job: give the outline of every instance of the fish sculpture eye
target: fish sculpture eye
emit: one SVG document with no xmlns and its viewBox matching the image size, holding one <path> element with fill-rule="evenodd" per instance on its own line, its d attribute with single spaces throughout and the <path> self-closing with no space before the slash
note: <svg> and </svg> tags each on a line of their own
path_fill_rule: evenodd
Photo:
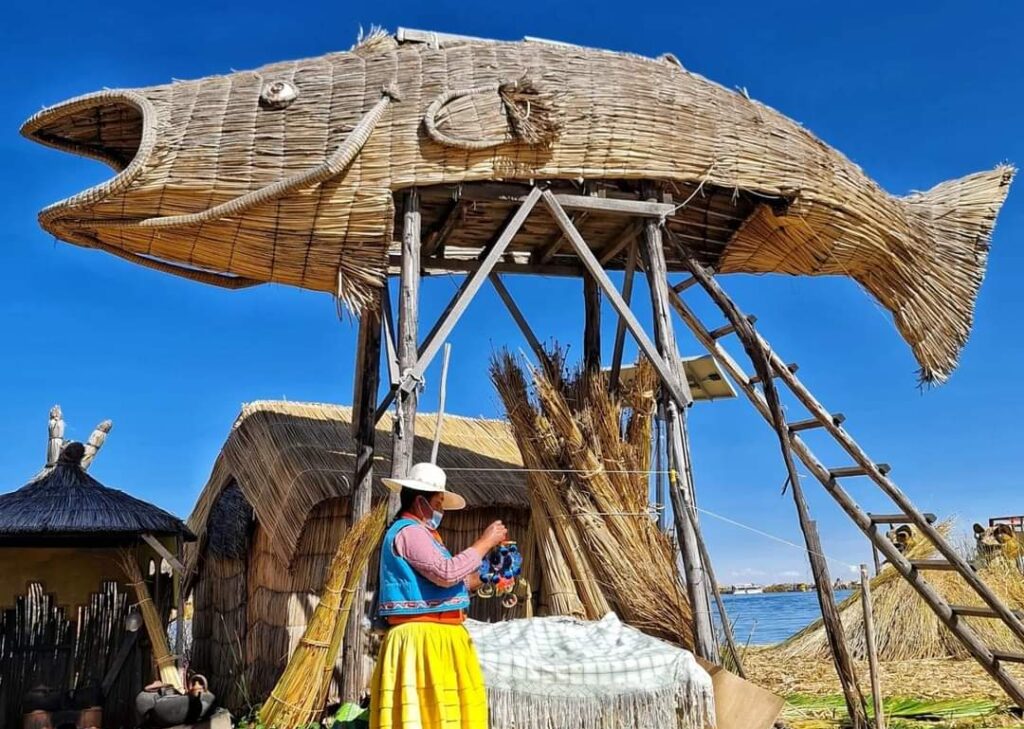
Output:
<svg viewBox="0 0 1024 729">
<path fill-rule="evenodd" d="M 295 86 L 286 81 L 279 80 L 270 82 L 263 86 L 260 96 L 260 104 L 263 108 L 268 109 L 277 110 L 286 108 L 294 102 L 298 95 L 298 91 Z"/>
</svg>

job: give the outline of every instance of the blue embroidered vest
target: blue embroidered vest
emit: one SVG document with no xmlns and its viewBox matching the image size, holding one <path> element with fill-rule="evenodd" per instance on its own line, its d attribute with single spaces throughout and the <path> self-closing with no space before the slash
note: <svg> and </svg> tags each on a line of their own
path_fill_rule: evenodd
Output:
<svg viewBox="0 0 1024 729">
<path fill-rule="evenodd" d="M 408 561 L 396 554 L 394 542 L 398 534 L 403 528 L 416 526 L 423 528 L 419 523 L 411 519 L 398 519 L 388 530 L 383 540 L 380 561 L 378 614 L 382 616 L 417 615 L 467 609 L 470 603 L 468 591 L 464 583 L 445 588 L 436 585 L 418 574 Z M 451 558 L 450 552 L 441 544 L 434 540 L 434 545 L 445 558 Z"/>
</svg>

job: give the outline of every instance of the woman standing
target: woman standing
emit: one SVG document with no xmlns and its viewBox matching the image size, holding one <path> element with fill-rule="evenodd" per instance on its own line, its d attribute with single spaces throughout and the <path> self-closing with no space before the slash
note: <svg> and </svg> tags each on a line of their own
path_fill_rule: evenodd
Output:
<svg viewBox="0 0 1024 729">
<path fill-rule="evenodd" d="M 446 490 L 445 471 L 430 463 L 415 464 L 406 479 L 381 479 L 391 490 L 400 492 L 401 505 L 398 517 L 386 533 L 381 548 L 378 615 L 389 623 L 371 683 L 371 729 L 487 729 L 487 699 L 481 669 L 470 637 L 463 625 L 470 592 L 479 586 L 478 569 L 484 557 L 507 537 L 507 531 L 500 521 L 492 523 L 470 548 L 453 557 L 446 549 L 437 531 L 445 511 L 465 508 L 464 498 Z"/>
</svg>

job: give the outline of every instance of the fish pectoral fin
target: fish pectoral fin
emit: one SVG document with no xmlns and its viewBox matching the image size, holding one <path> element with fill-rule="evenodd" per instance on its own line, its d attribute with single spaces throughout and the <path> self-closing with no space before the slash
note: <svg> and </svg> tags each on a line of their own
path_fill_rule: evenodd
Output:
<svg viewBox="0 0 1024 729">
<path fill-rule="evenodd" d="M 461 149 L 480 150 L 517 142 L 533 145 L 548 145 L 557 137 L 558 127 L 554 117 L 552 100 L 541 92 L 526 78 L 510 82 L 497 82 L 470 88 L 449 90 L 438 95 L 425 111 L 424 125 L 429 137 L 442 145 Z"/>
</svg>

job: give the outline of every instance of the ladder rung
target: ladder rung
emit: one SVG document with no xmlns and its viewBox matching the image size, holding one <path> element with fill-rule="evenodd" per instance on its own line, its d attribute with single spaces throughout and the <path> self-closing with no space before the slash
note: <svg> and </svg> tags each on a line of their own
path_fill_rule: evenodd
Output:
<svg viewBox="0 0 1024 729">
<path fill-rule="evenodd" d="M 830 469 L 829 473 L 833 479 L 839 478 L 860 476 L 869 475 L 869 471 L 861 466 L 852 466 Z M 880 474 L 885 475 L 891 471 L 891 465 L 884 463 L 879 463 L 874 465 Z"/>
<path fill-rule="evenodd" d="M 1002 661 L 1024 663 L 1024 653 L 1013 652 L 1000 649 L 992 649 L 991 652 L 996 659 Z"/>
<path fill-rule="evenodd" d="M 911 566 L 919 570 L 955 571 L 956 567 L 951 563 L 943 559 L 925 559 L 923 560 L 914 560 L 910 561 Z"/>
<path fill-rule="evenodd" d="M 731 323 L 709 332 L 709 336 L 713 339 L 718 339 L 734 332 L 735 328 Z M 757 321 L 756 316 L 748 315 L 746 318 L 749 323 L 753 325 Z"/>
<path fill-rule="evenodd" d="M 789 432 L 796 432 L 824 426 L 824 422 L 816 418 L 812 418 L 808 420 L 798 421 L 788 424 Z M 841 413 L 832 414 L 832 424 L 838 427 L 845 421 L 845 416 Z"/>
<path fill-rule="evenodd" d="M 759 384 L 761 381 L 761 377 L 758 375 L 754 375 L 748 380 L 748 384 L 753 385 Z M 798 371 L 799 367 L 798 363 L 790 363 L 786 365 L 790 373 L 795 373 Z M 773 372 L 774 378 L 779 376 L 777 372 Z"/>
<path fill-rule="evenodd" d="M 971 617 L 996 618 L 1000 617 L 995 611 L 987 606 L 979 606 L 955 605 L 951 604 L 950 607 L 954 614 Z M 1019 618 L 1024 617 L 1024 611 L 1016 610 L 1009 611 Z"/>
<path fill-rule="evenodd" d="M 913 523 L 913 520 L 906 514 L 869 514 L 868 515 L 873 524 L 890 524 Z M 924 516 L 929 524 L 934 524 L 937 520 L 937 516 L 932 513 L 925 513 Z"/>
</svg>

